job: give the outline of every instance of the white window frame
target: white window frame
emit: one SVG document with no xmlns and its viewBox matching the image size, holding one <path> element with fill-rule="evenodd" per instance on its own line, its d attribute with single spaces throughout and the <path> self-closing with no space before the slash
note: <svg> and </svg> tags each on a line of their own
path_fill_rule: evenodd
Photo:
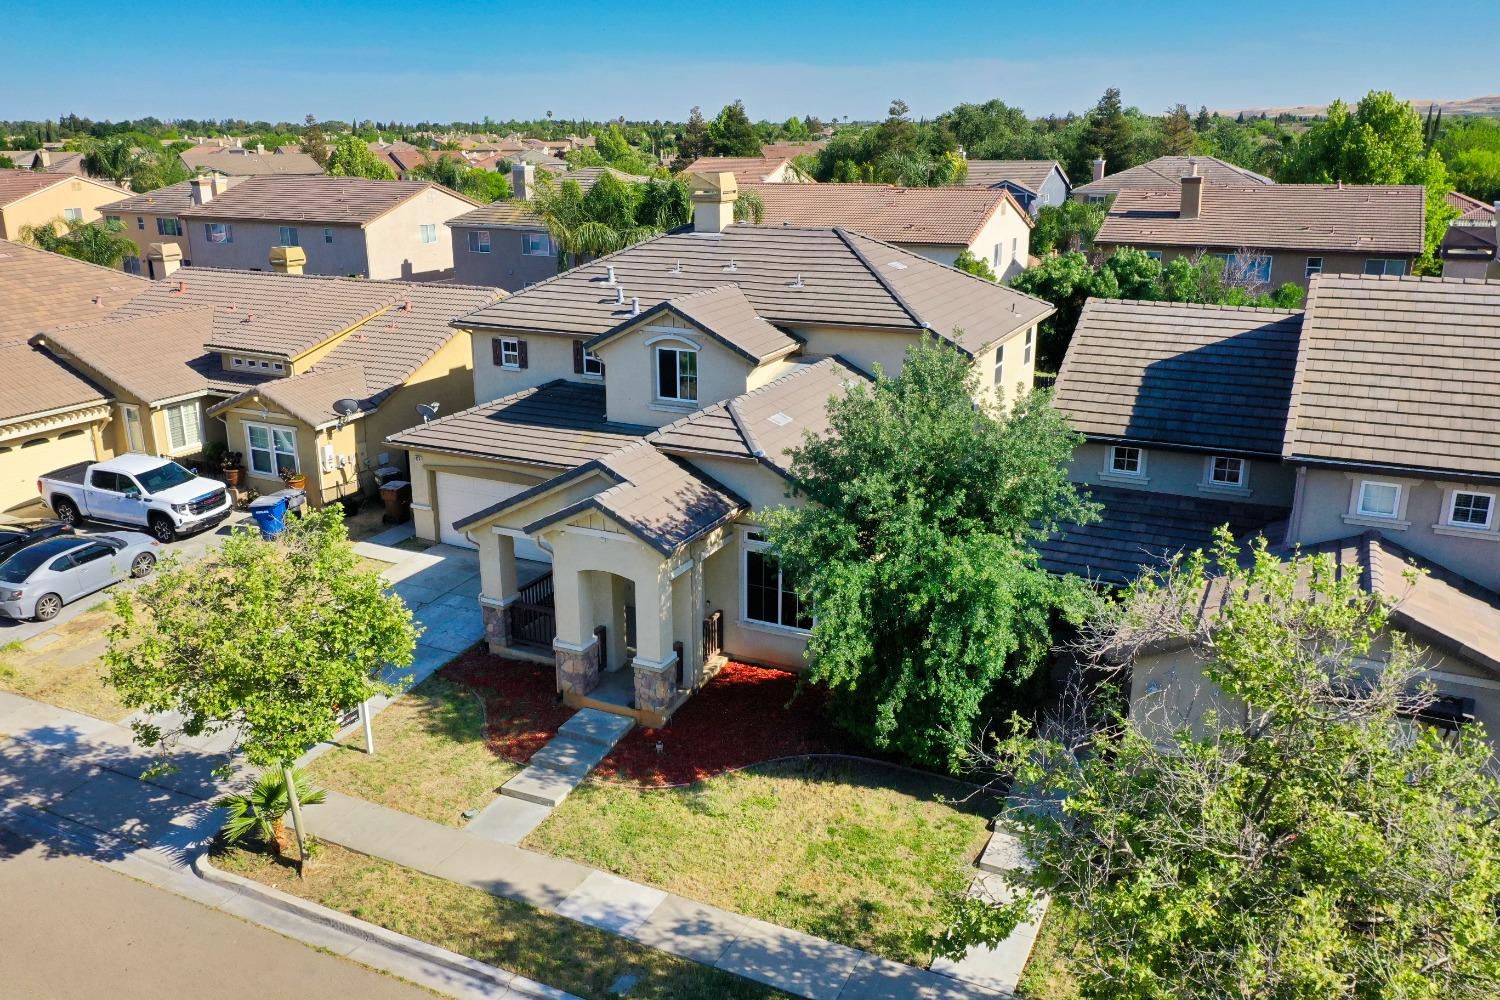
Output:
<svg viewBox="0 0 1500 1000">
<path fill-rule="evenodd" d="M 1396 522 L 1400 519 L 1403 484 L 1377 479 L 1362 479 L 1356 487 L 1354 512 L 1357 517 Z M 1389 488 L 1394 491 L 1392 504 L 1389 512 L 1366 509 L 1366 492 L 1369 487 Z"/>
<path fill-rule="evenodd" d="M 1491 530 L 1495 520 L 1496 493 L 1470 489 L 1453 489 L 1449 495 L 1445 510 L 1446 527 L 1476 532 Z M 1483 523 L 1457 520 L 1455 516 L 1460 497 L 1482 497 L 1487 500 L 1486 515 Z"/>
<path fill-rule="evenodd" d="M 1033 357 L 1036 328 L 1034 325 L 1026 331 L 1024 342 L 1023 359 L 1023 365 L 1030 365 L 1033 361 Z"/>
<path fill-rule="evenodd" d="M 125 429 L 127 441 L 127 450 L 131 452 L 144 452 L 146 447 L 143 427 L 138 406 L 131 404 L 120 404 L 122 413 L 122 423 Z"/>
<path fill-rule="evenodd" d="M 271 424 L 246 422 L 245 429 L 247 449 L 245 453 L 250 465 L 250 473 L 260 478 L 278 478 L 280 468 L 290 468 L 296 472 L 300 472 L 300 465 L 297 451 L 296 428 Z M 264 471 L 255 465 L 255 452 L 270 455 L 272 467 L 269 471 Z M 266 447 L 257 447 L 254 442 L 254 434 L 256 430 L 265 432 L 268 443 Z M 290 452 L 283 451 L 279 446 L 278 436 L 290 436 L 291 448 Z M 290 465 L 280 459 L 290 456 Z"/>
<path fill-rule="evenodd" d="M 1406 276 L 1408 272 L 1408 261 L 1398 258 L 1366 258 L 1362 270 L 1362 274 L 1374 276 Z M 1381 264 L 1381 271 L 1375 272 L 1370 270 L 1371 265 L 1377 263 Z M 1393 266 L 1399 269 L 1392 271 Z"/>
<path fill-rule="evenodd" d="M 522 256 L 552 256 L 554 252 L 552 246 L 550 234 L 546 233 L 525 232 L 521 233 L 522 251 Z"/>
<path fill-rule="evenodd" d="M 1004 376 L 1004 345 L 997 345 L 995 353 L 995 359 L 993 367 L 993 386 L 998 389 L 1003 388 Z"/>
<path fill-rule="evenodd" d="M 604 377 L 605 371 L 603 359 L 585 345 L 582 349 L 582 359 L 583 375 L 592 377 Z"/>
<path fill-rule="evenodd" d="M 323 227 L 323 242 L 326 244 L 332 244 L 335 242 L 334 237 L 334 230 L 330 227 Z"/>
<path fill-rule="evenodd" d="M 1249 485 L 1249 462 L 1242 457 L 1229 455 L 1208 455 L 1205 460 L 1204 485 L 1209 488 L 1224 490 L 1232 490 L 1245 491 Z M 1221 462 L 1228 463 L 1236 463 L 1237 476 L 1234 480 L 1220 479 L 1218 474 Z"/>
<path fill-rule="evenodd" d="M 673 404 L 698 404 L 698 382 L 700 377 L 697 359 L 699 351 L 691 346 L 682 346 L 655 346 L 653 356 L 653 377 L 656 389 L 656 397 L 658 401 Z M 661 355 L 666 352 L 670 352 L 678 356 L 674 366 L 675 376 L 671 395 L 666 392 L 667 387 L 661 384 L 662 360 Z M 685 375 L 683 371 L 683 356 L 693 357 L 691 375 Z M 692 395 L 682 395 L 683 381 L 686 377 L 692 381 Z"/>
<path fill-rule="evenodd" d="M 300 246 L 300 234 L 297 226 L 278 226 L 278 246 Z"/>
<path fill-rule="evenodd" d="M 743 627 L 800 636 L 808 636 L 812 633 L 809 628 L 752 618 L 749 614 L 748 558 L 751 553 L 761 553 L 771 550 L 771 545 L 760 536 L 759 528 L 745 527 L 740 531 L 739 578 L 740 602 L 739 622 Z M 784 575 L 778 561 L 777 570 L 777 596 L 776 607 L 779 620 L 782 609 L 782 596 L 786 592 Z"/>
<path fill-rule="evenodd" d="M 1107 452 L 1106 459 L 1105 475 L 1135 481 L 1142 481 L 1146 480 L 1147 450 L 1141 447 L 1130 445 L 1110 445 Z M 1136 469 L 1132 471 L 1119 469 L 1117 462 L 1123 452 L 1135 452 Z"/>
<path fill-rule="evenodd" d="M 419 239 L 421 244 L 426 245 L 433 244 L 437 242 L 436 224 L 419 224 Z"/>
<path fill-rule="evenodd" d="M 232 223 L 205 223 L 205 237 L 208 243 L 225 245 L 233 243 L 233 236 Z"/>
<path fill-rule="evenodd" d="M 1322 256 L 1310 256 L 1306 258 L 1305 267 L 1304 278 L 1309 279 L 1313 276 L 1322 273 L 1325 265 L 1325 258 Z"/>
<path fill-rule="evenodd" d="M 63 214 L 64 220 L 70 223 L 82 222 L 83 218 L 83 212 L 82 208 L 76 207 L 70 207 L 63 210 Z"/>
<path fill-rule="evenodd" d="M 161 407 L 163 423 L 166 428 L 170 454 L 176 454 L 201 450 L 203 442 L 202 411 L 199 401 L 195 399 Z M 178 421 L 178 427 L 174 429 L 173 422 L 174 415 Z"/>
<path fill-rule="evenodd" d="M 518 338 L 503 338 L 499 338 L 501 353 L 501 368 L 509 370 L 520 370 L 520 342 Z"/>
<path fill-rule="evenodd" d="M 487 230 L 468 230 L 468 249 L 470 253 L 488 254 L 492 252 L 491 233 Z"/>
</svg>

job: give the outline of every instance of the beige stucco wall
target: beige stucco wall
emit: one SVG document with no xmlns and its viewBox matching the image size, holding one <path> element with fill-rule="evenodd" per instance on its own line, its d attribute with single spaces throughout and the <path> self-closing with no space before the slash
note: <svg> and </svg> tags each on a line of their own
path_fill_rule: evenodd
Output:
<svg viewBox="0 0 1500 1000">
<path fill-rule="evenodd" d="M 906 350 L 917 342 L 918 336 L 915 332 L 899 331 L 877 331 L 853 327 L 796 327 L 793 332 L 807 341 L 802 353 L 818 355 L 840 355 L 860 369 L 873 374 L 876 364 L 880 365 L 887 375 L 894 376 L 902 370 Z"/>
<path fill-rule="evenodd" d="M 1296 471 L 1275 459 L 1248 459 L 1248 488 L 1241 490 L 1207 485 L 1211 455 L 1160 448 L 1145 448 L 1146 473 L 1143 479 L 1108 474 L 1109 444 L 1086 442 L 1075 450 L 1068 475 L 1072 481 L 1086 484 L 1139 489 L 1182 496 L 1211 498 L 1287 507 L 1291 507 Z"/>
<path fill-rule="evenodd" d="M 1406 273 L 1409 274 L 1413 255 L 1396 253 L 1354 254 L 1297 250 L 1265 250 L 1249 247 L 1272 256 L 1271 278 L 1267 290 L 1273 290 L 1288 282 L 1306 288 L 1310 282 L 1305 272 L 1308 258 L 1322 256 L 1323 262 L 1322 274 L 1362 274 L 1367 260 L 1373 258 L 1406 260 Z M 1240 247 L 1187 248 L 1129 244 L 1146 251 L 1160 251 L 1163 263 L 1182 256 L 1195 257 L 1202 251 L 1233 253 L 1240 251 Z M 1096 243 L 1097 250 L 1106 256 L 1124 244 Z"/>
<path fill-rule="evenodd" d="M 181 220 L 181 236 L 160 235 L 157 230 L 158 218 L 177 219 L 175 214 L 156 214 L 140 212 L 115 214 L 111 213 L 112 217 L 118 218 L 124 228 L 124 233 L 136 244 L 140 270 L 136 272 L 149 277 L 147 260 L 151 244 L 174 245 L 180 250 L 182 266 L 189 266 L 192 261 L 187 220 Z"/>
<path fill-rule="evenodd" d="M 579 338 L 556 335 L 485 330 L 471 330 L 474 397 L 477 403 L 499 398 L 561 378 L 591 381 L 586 377 L 574 374 L 573 345 Z M 494 341 L 510 337 L 527 343 L 528 367 L 524 369 L 508 369 L 494 364 Z"/>
<path fill-rule="evenodd" d="M 600 347 L 597 352 L 606 365 L 606 408 L 609 420 L 649 426 L 662 426 L 702 407 L 745 393 L 754 364 L 688 323 L 674 316 L 666 315 L 653 318 L 651 322 L 621 334 Z M 697 402 L 679 404 L 656 399 L 656 347 L 689 347 L 697 349 Z"/>
<path fill-rule="evenodd" d="M 365 227 L 369 278 L 431 280 L 452 277 L 454 264 L 453 245 L 445 222 L 474 208 L 474 204 L 437 188 L 431 188 L 398 206 Z M 422 224 L 435 226 L 435 241 L 427 244 L 421 243 L 419 229 Z"/>
<path fill-rule="evenodd" d="M 557 474 L 559 470 L 538 468 L 432 452 L 413 451 L 407 455 L 407 466 L 413 491 L 413 520 L 418 537 L 435 541 L 441 537 L 442 520 L 446 515 L 438 506 L 436 493 L 436 476 L 440 473 L 449 473 L 529 488 Z M 477 541 L 483 532 L 475 532 L 474 536 Z"/>
<path fill-rule="evenodd" d="M 100 207 L 128 196 L 128 191 L 87 178 L 71 177 L 50 187 L 16 200 L 0 208 L 0 238 L 19 242 L 21 227 L 42 225 L 63 217 L 66 210 L 75 208 L 80 210 L 82 223 L 101 219 Z"/>
<path fill-rule="evenodd" d="M 101 404 L 76 409 L 41 419 L 13 421 L 0 426 L 0 511 L 34 502 L 38 497 L 36 481 L 40 476 L 75 462 L 103 460 L 114 454 L 110 406 Z"/>
</svg>

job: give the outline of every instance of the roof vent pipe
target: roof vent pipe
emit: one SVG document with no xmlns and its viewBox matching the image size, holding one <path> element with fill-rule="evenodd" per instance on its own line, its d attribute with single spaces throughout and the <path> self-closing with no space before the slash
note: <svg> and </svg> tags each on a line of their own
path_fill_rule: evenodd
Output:
<svg viewBox="0 0 1500 1000">
<path fill-rule="evenodd" d="M 640 305 L 640 301 L 638 297 L 632 297 L 631 302 L 631 316 L 637 316 L 641 313 Z"/>
<path fill-rule="evenodd" d="M 625 300 L 625 294 L 622 286 L 616 285 L 616 304 L 623 304 Z"/>
<path fill-rule="evenodd" d="M 613 265 L 606 266 L 606 279 L 605 283 L 608 285 L 616 285 L 616 280 L 615 271 Z"/>
</svg>

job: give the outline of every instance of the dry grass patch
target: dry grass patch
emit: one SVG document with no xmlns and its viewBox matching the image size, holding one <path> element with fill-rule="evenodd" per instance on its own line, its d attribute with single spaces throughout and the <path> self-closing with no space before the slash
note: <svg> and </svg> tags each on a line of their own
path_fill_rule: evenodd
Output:
<svg viewBox="0 0 1500 1000">
<path fill-rule="evenodd" d="M 751 1000 L 784 996 L 766 987 L 635 943 L 527 905 L 325 844 L 302 880 L 287 867 L 262 854 L 234 850 L 214 860 L 220 867 L 320 904 L 591 1000 L 612 997 L 609 988 L 622 975 L 640 977 L 628 996 L 645 1000 L 686 1000 L 706 997 Z"/>
<path fill-rule="evenodd" d="M 1077 952 L 1077 926 L 1073 915 L 1066 907 L 1054 902 L 1049 908 L 1027 965 L 1018 984 L 1018 994 L 1026 1000 L 1078 1000 L 1081 996 L 1080 985 L 1074 970 L 1075 956 Z"/>
<path fill-rule="evenodd" d="M 932 958 L 924 940 L 943 926 L 945 896 L 968 885 L 972 862 L 985 843 L 989 802 L 956 807 L 942 799 L 961 795 L 964 786 L 890 767 L 849 761 L 817 760 L 773 765 L 718 776 L 682 789 L 648 790 L 591 782 L 578 789 L 525 841 L 526 846 L 569 858 L 686 896 L 912 964 L 924 965 Z"/>
<path fill-rule="evenodd" d="M 102 602 L 73 619 L 55 625 L 36 639 L 23 643 L 12 643 L 0 649 L 0 689 L 108 721 L 117 722 L 132 714 L 104 679 L 105 671 L 101 658 L 107 645 L 106 632 L 115 619 L 112 611 Z M 43 645 L 33 648 L 37 639 L 42 639 Z"/>
<path fill-rule="evenodd" d="M 436 675 L 392 703 L 373 720 L 376 755 L 364 754 L 362 730 L 314 761 L 308 769 L 315 784 L 454 827 L 464 825 L 463 810 L 480 809 L 492 801 L 500 785 L 520 770 L 519 766 L 497 757 L 486 745 L 484 708 L 480 699 L 468 689 Z"/>
</svg>

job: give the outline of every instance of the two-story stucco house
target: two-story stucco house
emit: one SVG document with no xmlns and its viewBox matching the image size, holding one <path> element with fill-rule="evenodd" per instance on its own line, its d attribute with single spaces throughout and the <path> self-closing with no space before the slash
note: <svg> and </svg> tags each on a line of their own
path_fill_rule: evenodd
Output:
<svg viewBox="0 0 1500 1000">
<path fill-rule="evenodd" d="M 192 263 L 187 226 L 182 213 L 204 204 L 244 178 L 212 174 L 125 198 L 100 207 L 106 217 L 121 222 L 125 232 L 136 244 L 138 252 L 122 261 L 122 270 L 155 278 L 166 275 L 149 273 L 152 245 L 176 247 L 180 265 L 189 267 Z"/>
<path fill-rule="evenodd" d="M 1153 191 L 1168 193 L 1176 191 L 1181 177 L 1192 174 L 1204 177 L 1208 183 L 1236 186 L 1270 186 L 1276 183 L 1270 178 L 1212 156 L 1166 155 L 1112 174 L 1106 174 L 1106 161 L 1098 158 L 1092 161 L 1092 176 L 1089 182 L 1072 188 L 1070 194 L 1076 200 L 1092 203 L 1104 203 L 1126 191 L 1140 192 Z"/>
<path fill-rule="evenodd" d="M 481 601 L 491 650 L 519 656 L 532 648 L 556 664 L 558 689 L 568 699 L 659 724 L 722 664 L 724 655 L 796 669 L 802 667 L 810 623 L 757 531 L 757 511 L 789 501 L 787 450 L 826 426 L 826 401 L 881 369 L 900 372 L 908 346 L 934 336 L 971 359 L 984 378 L 984 398 L 1011 397 L 1032 383 L 1037 323 L 1053 312 L 1048 304 L 850 230 L 733 224 L 733 176 L 694 179 L 694 229 L 660 236 L 529 287 L 458 322 L 473 335 L 476 407 L 394 435 L 389 443 L 408 450 L 419 535 L 479 548 L 483 583 Z"/>
<path fill-rule="evenodd" d="M 299 246 L 306 255 L 306 273 L 379 279 L 440 280 L 453 278 L 453 247 L 443 227 L 447 221 L 476 207 L 478 202 L 436 184 L 422 181 L 383 181 L 343 176 L 248 177 L 220 192 L 203 185 L 193 189 L 201 200 L 178 213 L 188 232 L 189 258 L 194 266 L 252 270 L 266 268 L 272 247 Z"/>
<path fill-rule="evenodd" d="M 1027 266 L 1033 219 L 1007 188 L 949 187 L 908 188 L 891 185 L 852 184 L 740 184 L 739 190 L 755 192 L 764 205 L 763 224 L 847 228 L 889 243 L 950 266 L 965 249 L 991 266 L 1000 281 L 1014 276 Z"/>
<path fill-rule="evenodd" d="M 1397 602 L 1392 623 L 1426 650 L 1427 674 L 1443 699 L 1425 718 L 1445 725 L 1472 718 L 1500 733 L 1500 570 L 1493 546 L 1500 545 L 1500 465 L 1492 388 L 1500 374 L 1493 347 L 1500 334 L 1500 283 L 1451 279 L 1324 275 L 1314 278 L 1305 312 L 1092 300 L 1086 307 L 1058 378 L 1056 401 L 1087 439 L 1074 461 L 1073 479 L 1087 484 L 1104 509 L 1101 522 L 1063 532 L 1043 548 L 1048 567 L 1120 584 L 1175 551 L 1208 546 L 1214 527 L 1227 523 L 1237 535 L 1262 534 L 1279 549 L 1327 552 L 1371 590 Z M 1216 699 L 1203 691 L 1201 664 L 1184 648 L 1138 661 L 1131 684 L 1134 702 L 1150 694 L 1191 721 Z"/>
<path fill-rule="evenodd" d="M 1069 180 L 1060 163 L 1054 160 L 986 160 L 968 159 L 965 185 L 977 187 L 1007 189 L 1034 218 L 1042 207 L 1058 205 L 1067 200 L 1071 189 Z"/>
<path fill-rule="evenodd" d="M 1425 191 L 1421 186 L 1275 185 L 1223 185 L 1210 182 L 1201 174 L 1182 175 L 1175 190 L 1124 190 L 1115 198 L 1093 244 L 1105 255 L 1121 247 L 1134 247 L 1163 260 L 1208 253 L 1224 258 L 1226 278 L 1237 283 L 1271 289 L 1289 283 L 1305 287 L 1316 274 L 1406 275 L 1425 246 Z"/>
<path fill-rule="evenodd" d="M 39 226 L 59 220 L 69 223 L 85 223 L 99 220 L 103 214 L 102 207 L 117 200 L 127 191 L 112 184 L 86 177 L 57 173 L 0 169 L 0 239 L 20 241 L 22 229 L 28 226 Z"/>
</svg>

